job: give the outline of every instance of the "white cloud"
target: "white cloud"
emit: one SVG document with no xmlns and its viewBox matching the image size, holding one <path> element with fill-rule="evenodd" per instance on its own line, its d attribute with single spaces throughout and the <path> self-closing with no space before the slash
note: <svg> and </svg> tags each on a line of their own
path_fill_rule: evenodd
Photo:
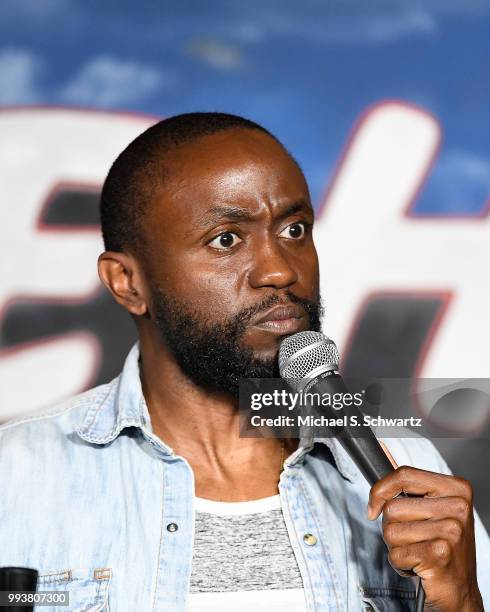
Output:
<svg viewBox="0 0 490 612">
<path fill-rule="evenodd" d="M 436 33 L 437 27 L 434 19 L 429 13 L 419 10 L 413 10 L 397 15 L 367 19 L 364 28 L 361 27 L 361 35 L 370 40 L 384 42 L 395 40 L 412 35 L 431 35 Z"/>
<path fill-rule="evenodd" d="M 1 0 L 0 5 L 0 19 L 5 22 L 8 21 L 17 25 L 21 22 L 23 26 L 38 28 L 41 23 L 51 25 L 53 19 L 61 19 L 69 16 L 72 18 L 78 14 L 78 10 L 76 4 L 70 0 Z"/>
<path fill-rule="evenodd" d="M 113 105 L 134 103 L 143 99 L 154 92 L 168 79 L 158 68 L 140 63 L 136 61 L 122 61 L 114 58 L 101 56 L 93 59 L 83 66 L 78 74 L 61 89 L 60 96 L 64 102 L 81 105 L 109 106 Z"/>
<path fill-rule="evenodd" d="M 398 13 L 374 14 L 347 20 L 334 20 L 324 28 L 323 32 L 316 31 L 315 39 L 319 42 L 338 44 L 356 44 L 361 43 L 368 44 L 389 43 L 413 36 L 424 37 L 429 37 L 437 34 L 438 29 L 436 21 L 427 11 L 412 9 Z"/>
<path fill-rule="evenodd" d="M 261 42 L 267 37 L 277 36 L 303 39 L 326 45 L 387 44 L 406 38 L 421 37 L 432 37 L 438 33 L 438 24 L 431 12 L 420 7 L 411 6 L 403 10 L 377 6 L 359 11 L 332 10 L 319 13 L 314 11 L 309 12 L 281 11 L 266 4 L 256 16 L 256 22 L 247 21 L 243 28 L 236 24 L 228 24 L 227 36 L 241 43 Z"/>
<path fill-rule="evenodd" d="M 262 41 L 265 36 L 264 28 L 260 25 L 249 22 L 243 22 L 234 27 L 230 23 L 226 31 L 233 38 L 244 43 L 256 43 Z"/>
<path fill-rule="evenodd" d="M 31 104 L 39 102 L 41 98 L 41 94 L 37 86 L 37 82 L 39 74 L 42 68 L 42 63 L 34 54 L 26 50 L 10 48 L 0 51 L 0 104 L 4 105 Z"/>
<path fill-rule="evenodd" d="M 186 48 L 186 53 L 215 68 L 226 70 L 235 69 L 239 67 L 242 62 L 242 52 L 237 46 L 223 43 L 217 40 L 209 38 L 203 38 L 192 41 Z"/>
</svg>

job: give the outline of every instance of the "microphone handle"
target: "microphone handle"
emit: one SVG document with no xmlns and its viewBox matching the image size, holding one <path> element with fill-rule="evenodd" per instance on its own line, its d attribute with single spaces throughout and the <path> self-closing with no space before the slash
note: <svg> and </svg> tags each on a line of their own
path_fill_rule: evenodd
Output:
<svg viewBox="0 0 490 612">
<path fill-rule="evenodd" d="M 332 428 L 332 432 L 352 459 L 371 486 L 394 470 L 392 465 L 370 427 L 361 422 L 354 425 L 350 423 L 350 417 L 359 417 L 358 409 L 346 406 L 339 410 L 332 407 L 321 406 L 317 410 L 328 412 L 330 417 L 335 418 L 341 416 L 347 416 L 347 426 Z M 309 381 L 305 387 L 302 393 L 316 392 L 343 395 L 349 393 L 341 376 L 334 371 L 327 371 Z"/>
<path fill-rule="evenodd" d="M 371 430 L 372 436 L 353 438 L 346 434 L 345 430 L 336 436 L 339 442 L 350 456 L 369 484 L 372 486 L 387 475 L 395 470 L 394 468 Z"/>
</svg>

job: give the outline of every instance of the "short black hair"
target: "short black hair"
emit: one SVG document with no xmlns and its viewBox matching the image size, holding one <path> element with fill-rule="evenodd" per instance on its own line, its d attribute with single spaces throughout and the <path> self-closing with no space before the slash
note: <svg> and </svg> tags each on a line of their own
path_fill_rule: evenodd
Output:
<svg viewBox="0 0 490 612">
<path fill-rule="evenodd" d="M 153 125 L 141 134 L 124 149 L 113 163 L 103 185 L 100 203 L 101 225 L 105 249 L 110 251 L 138 253 L 142 245 L 142 224 L 147 204 L 156 188 L 162 185 L 167 172 L 165 166 L 164 158 L 170 151 L 207 135 L 233 128 L 241 128 L 261 131 L 279 142 L 270 132 L 260 125 L 242 117 L 230 114 L 213 112 L 194 112 L 174 116 L 163 120 Z"/>
</svg>

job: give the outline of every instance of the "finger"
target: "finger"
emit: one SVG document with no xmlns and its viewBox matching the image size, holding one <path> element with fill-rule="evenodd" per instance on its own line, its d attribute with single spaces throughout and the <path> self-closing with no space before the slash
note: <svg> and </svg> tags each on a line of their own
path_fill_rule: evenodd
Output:
<svg viewBox="0 0 490 612">
<path fill-rule="evenodd" d="M 458 477 L 431 472 L 403 465 L 379 481 L 371 488 L 368 506 L 368 517 L 372 520 L 378 516 L 384 504 L 401 493 L 406 493 L 414 495 L 433 497 L 460 496 L 472 501 L 472 489 L 469 482 Z"/>
<path fill-rule="evenodd" d="M 457 519 L 451 517 L 438 520 L 431 520 L 400 523 L 388 523 L 383 526 L 383 537 L 389 548 L 393 547 L 406 546 L 420 542 L 424 542 L 436 539 L 444 539 L 454 544 L 458 543 L 463 534 L 463 523 Z"/>
<path fill-rule="evenodd" d="M 389 561 L 393 568 L 399 571 L 409 571 L 411 570 L 423 578 L 426 571 L 430 570 L 432 576 L 436 569 L 444 570 L 450 562 L 452 553 L 450 543 L 443 539 L 436 539 L 426 542 L 416 543 L 406 546 L 398 546 L 391 549 L 388 556 Z"/>
<path fill-rule="evenodd" d="M 465 524 L 471 516 L 473 511 L 472 506 L 465 498 L 457 497 L 435 498 L 417 498 L 401 497 L 387 501 L 383 509 L 383 520 L 384 524 L 395 522 L 405 522 L 422 521 L 428 519 L 437 519 L 454 518 Z"/>
</svg>

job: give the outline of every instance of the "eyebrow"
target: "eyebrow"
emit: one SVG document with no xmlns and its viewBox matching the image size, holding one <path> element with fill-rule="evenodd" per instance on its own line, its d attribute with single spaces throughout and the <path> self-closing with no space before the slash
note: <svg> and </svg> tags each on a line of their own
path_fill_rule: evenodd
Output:
<svg viewBox="0 0 490 612">
<path fill-rule="evenodd" d="M 194 225 L 194 229 L 203 228 L 218 222 L 229 221 L 253 221 L 255 216 L 249 209 L 235 206 L 215 206 L 200 217 Z M 277 220 L 281 220 L 297 213 L 297 212 L 304 211 L 314 214 L 313 210 L 305 200 L 301 200 L 291 204 L 278 215 Z"/>
</svg>

